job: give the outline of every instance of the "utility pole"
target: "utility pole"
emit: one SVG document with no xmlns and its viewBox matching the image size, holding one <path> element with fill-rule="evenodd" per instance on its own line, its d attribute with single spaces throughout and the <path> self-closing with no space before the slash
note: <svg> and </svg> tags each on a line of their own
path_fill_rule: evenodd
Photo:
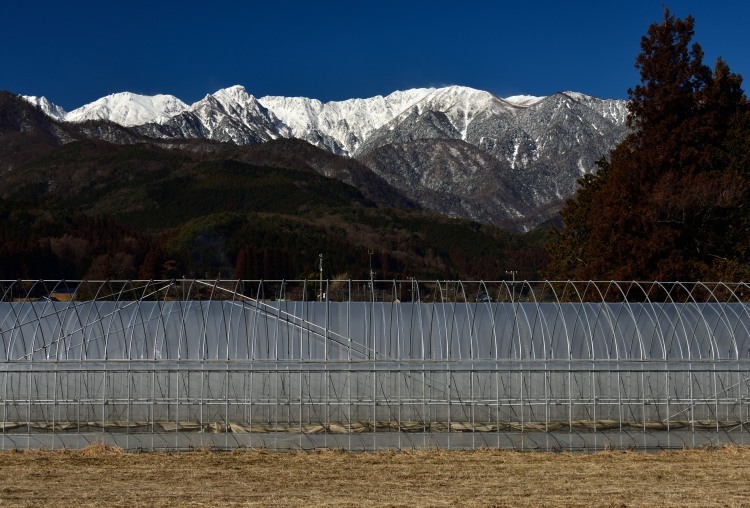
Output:
<svg viewBox="0 0 750 508">
<path fill-rule="evenodd" d="M 512 304 L 514 300 L 515 286 L 516 274 L 518 273 L 517 270 L 506 270 L 505 273 L 508 274 L 512 275 L 511 296 L 511 302 Z"/>
<path fill-rule="evenodd" d="M 321 252 L 319 255 L 319 264 L 320 278 L 320 282 L 319 301 L 323 301 L 324 296 L 323 289 L 323 255 Z"/>
<path fill-rule="evenodd" d="M 373 251 L 369 250 L 369 272 L 371 285 L 374 279 L 374 273 L 372 267 L 372 261 Z"/>
</svg>

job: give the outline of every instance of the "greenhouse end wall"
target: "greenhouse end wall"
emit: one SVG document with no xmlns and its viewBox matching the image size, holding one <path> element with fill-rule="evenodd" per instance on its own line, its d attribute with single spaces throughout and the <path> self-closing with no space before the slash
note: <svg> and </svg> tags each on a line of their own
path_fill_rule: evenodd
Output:
<svg viewBox="0 0 750 508">
<path fill-rule="evenodd" d="M 345 281 L 332 282 L 183 281 L 6 282 L 0 300 L 2 449 L 79 447 L 100 441 L 131 449 L 170 449 L 258 447 L 273 449 L 339 448 L 353 450 L 496 447 L 528 450 L 594 450 L 608 448 L 666 449 L 734 443 L 743 445 L 748 438 L 748 403 L 750 399 L 750 315 L 745 285 L 638 285 L 635 292 L 632 283 Z M 411 299 L 402 302 L 405 284 Z"/>
</svg>

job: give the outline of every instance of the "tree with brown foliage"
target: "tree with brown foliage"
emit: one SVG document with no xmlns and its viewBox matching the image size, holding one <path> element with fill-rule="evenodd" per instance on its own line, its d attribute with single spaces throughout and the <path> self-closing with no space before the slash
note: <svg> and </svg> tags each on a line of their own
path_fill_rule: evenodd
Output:
<svg viewBox="0 0 750 508">
<path fill-rule="evenodd" d="M 663 21 L 651 26 L 641 42 L 642 51 L 636 61 L 642 83 L 629 91 L 629 136 L 613 150 L 604 170 L 582 179 L 577 196 L 566 203 L 562 212 L 565 224 L 550 248 L 552 277 L 577 279 L 664 280 L 702 280 L 716 278 L 726 273 L 725 264 L 735 257 L 737 242 L 746 239 L 750 230 L 742 217 L 748 188 L 746 131 L 742 122 L 748 113 L 748 102 L 741 88 L 741 77 L 731 72 L 721 58 L 712 71 L 702 63 L 703 53 L 698 43 L 690 44 L 694 34 L 694 18 L 675 19 L 666 8 Z"/>
</svg>

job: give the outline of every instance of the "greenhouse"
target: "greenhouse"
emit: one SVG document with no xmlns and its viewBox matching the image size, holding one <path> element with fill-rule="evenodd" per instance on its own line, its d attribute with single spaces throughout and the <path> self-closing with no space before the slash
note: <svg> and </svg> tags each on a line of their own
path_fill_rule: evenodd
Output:
<svg viewBox="0 0 750 508">
<path fill-rule="evenodd" d="M 663 449 L 750 443 L 750 287 L 744 284 L 700 283 L 465 281 L 236 281 L 179 279 L 162 281 L 0 281 L 0 417 L 2 449 L 77 448 L 101 441 L 128 449 L 255 448 L 284 449 L 335 448 L 353 450 L 496 447 L 523 450 L 593 450 L 609 448 Z"/>
</svg>

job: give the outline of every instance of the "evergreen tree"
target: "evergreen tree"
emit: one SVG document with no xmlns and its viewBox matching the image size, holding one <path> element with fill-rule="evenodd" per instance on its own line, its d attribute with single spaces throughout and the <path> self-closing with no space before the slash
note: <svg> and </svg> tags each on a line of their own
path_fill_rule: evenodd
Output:
<svg viewBox="0 0 750 508">
<path fill-rule="evenodd" d="M 609 162 L 603 158 L 597 161 L 598 170 L 597 174 L 587 174 L 578 181 L 578 189 L 575 199 L 571 199 L 566 202 L 561 212 L 565 226 L 562 230 L 554 232 L 556 237 L 552 244 L 553 248 L 549 249 L 550 258 L 547 270 L 554 278 L 575 278 L 587 264 L 586 254 L 591 234 L 591 227 L 589 223 L 590 212 L 608 176 Z"/>
<path fill-rule="evenodd" d="M 642 51 L 636 61 L 642 83 L 629 91 L 629 136 L 612 151 L 607 169 L 582 181 L 578 195 L 563 207 L 565 226 L 551 247 L 553 278 L 644 280 L 697 280 L 717 277 L 724 262 L 732 257 L 738 238 L 747 238 L 748 228 L 739 226 L 738 210 L 742 209 L 748 182 L 746 158 L 736 152 L 747 149 L 742 140 L 746 126 L 740 120 L 748 109 L 748 102 L 741 88 L 741 76 L 731 73 L 725 62 L 719 59 L 713 72 L 702 63 L 703 53 L 699 45 L 691 42 L 694 34 L 694 18 L 676 19 L 665 8 L 664 21 L 651 26 L 641 42 Z"/>
</svg>

